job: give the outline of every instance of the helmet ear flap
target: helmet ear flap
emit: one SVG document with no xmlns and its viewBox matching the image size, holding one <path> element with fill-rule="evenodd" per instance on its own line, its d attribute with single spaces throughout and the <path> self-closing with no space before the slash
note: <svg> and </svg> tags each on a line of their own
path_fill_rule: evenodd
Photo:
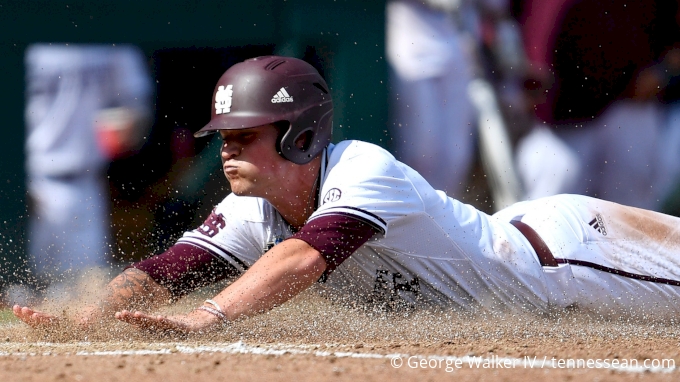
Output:
<svg viewBox="0 0 680 382">
<path fill-rule="evenodd" d="M 309 149 L 314 138 L 314 133 L 313 128 L 310 126 L 301 130 L 297 129 L 289 128 L 282 137 L 278 144 L 280 148 L 280 154 L 286 159 L 298 164 L 303 164 L 309 162 L 309 160 L 304 161 L 306 154 Z M 305 139 L 301 148 L 300 146 L 300 139 Z M 293 132 L 295 129 L 295 135 Z"/>
<path fill-rule="evenodd" d="M 310 126 L 298 132 L 298 130 L 294 131 L 298 134 L 294 135 L 292 129 L 289 129 L 287 133 L 284 135 L 279 144 L 281 149 L 280 154 L 286 159 L 298 164 L 303 164 L 309 162 L 309 160 L 300 163 L 301 159 L 298 158 L 302 157 L 309 156 L 310 160 L 314 157 L 308 151 L 311 145 L 314 135 L 312 127 Z"/>
<path fill-rule="evenodd" d="M 333 112 L 332 103 L 327 102 L 320 105 L 316 105 L 302 113 L 290 127 L 280 140 L 281 155 L 286 159 L 297 164 L 306 164 L 316 157 L 331 142 L 332 128 L 332 120 Z M 300 138 L 304 138 L 304 143 L 301 148 L 298 146 Z"/>
</svg>

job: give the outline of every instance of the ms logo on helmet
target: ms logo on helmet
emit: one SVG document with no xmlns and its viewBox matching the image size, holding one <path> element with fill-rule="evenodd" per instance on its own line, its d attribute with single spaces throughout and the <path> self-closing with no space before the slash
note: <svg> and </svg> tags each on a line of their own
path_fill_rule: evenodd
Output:
<svg viewBox="0 0 680 382">
<path fill-rule="evenodd" d="M 217 115 L 225 113 L 229 113 L 232 105 L 233 85 L 227 85 L 226 88 L 223 86 L 219 86 L 215 96 L 215 107 Z"/>
<path fill-rule="evenodd" d="M 288 94 L 286 90 L 283 87 L 272 97 L 271 102 L 274 103 L 293 102 L 293 98 Z"/>
</svg>

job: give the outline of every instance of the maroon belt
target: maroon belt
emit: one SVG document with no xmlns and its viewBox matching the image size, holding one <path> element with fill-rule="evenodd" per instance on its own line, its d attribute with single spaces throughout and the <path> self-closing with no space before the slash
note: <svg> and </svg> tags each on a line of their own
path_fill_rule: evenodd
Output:
<svg viewBox="0 0 680 382">
<path fill-rule="evenodd" d="M 518 220 L 512 220 L 510 223 L 518 229 L 526 238 L 537 254 L 540 264 L 543 266 L 557 267 L 558 263 L 546 244 L 536 232 L 536 231 L 526 224 Z"/>
</svg>

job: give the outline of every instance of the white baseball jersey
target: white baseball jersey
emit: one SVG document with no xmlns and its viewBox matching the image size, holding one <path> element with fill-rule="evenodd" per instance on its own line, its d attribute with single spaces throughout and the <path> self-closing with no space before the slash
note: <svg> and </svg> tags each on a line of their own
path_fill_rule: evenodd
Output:
<svg viewBox="0 0 680 382">
<path fill-rule="evenodd" d="M 340 265 L 326 280 L 325 285 L 369 299 L 383 298 L 411 303 L 421 302 L 442 305 L 498 307 L 507 306 L 546 309 L 550 301 L 546 278 L 537 259 L 521 234 L 506 222 L 501 222 L 432 188 L 419 174 L 396 160 L 386 151 L 372 144 L 356 141 L 345 141 L 329 147 L 323 158 L 318 199 L 320 205 L 309 219 L 309 223 L 322 216 L 337 215 L 349 216 L 374 226 L 376 234 Z M 202 227 L 187 233 L 178 241 L 199 246 L 223 257 L 242 271 L 251 265 L 272 245 L 293 235 L 290 227 L 272 206 L 264 199 L 231 194 L 222 201 Z"/>
<path fill-rule="evenodd" d="M 386 151 L 372 144 L 356 141 L 346 141 L 330 146 L 323 156 L 318 197 L 319 205 L 306 224 L 331 216 L 350 217 L 373 227 L 375 234 L 332 272 L 324 282 L 327 287 L 356 298 L 371 301 L 412 304 L 430 304 L 471 309 L 479 308 L 539 312 L 575 304 L 604 313 L 625 313 L 632 305 L 664 310 L 676 314 L 680 311 L 675 305 L 679 295 L 680 262 L 673 259 L 673 252 L 678 253 L 680 238 L 674 227 L 680 227 L 680 219 L 648 211 L 651 221 L 664 221 L 646 232 L 625 216 L 639 210 L 583 196 L 565 195 L 520 203 L 490 216 L 435 190 L 416 172 L 394 158 Z M 238 196 L 231 194 L 220 203 L 203 226 L 184 235 L 178 243 L 190 244 L 220 256 L 242 271 L 246 270 L 272 246 L 294 234 L 291 228 L 268 202 L 260 198 Z M 556 267 L 542 266 L 528 239 L 509 222 L 519 218 L 537 231 L 560 264 Z M 665 242 L 649 237 L 664 227 Z M 660 258 L 653 253 L 660 245 L 668 247 Z"/>
</svg>

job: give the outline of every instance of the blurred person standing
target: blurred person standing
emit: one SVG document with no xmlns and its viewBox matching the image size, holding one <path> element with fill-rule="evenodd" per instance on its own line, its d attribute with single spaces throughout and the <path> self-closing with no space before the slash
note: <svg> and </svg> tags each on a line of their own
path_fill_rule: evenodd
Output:
<svg viewBox="0 0 680 382">
<path fill-rule="evenodd" d="M 523 109 L 517 94 L 521 88 L 519 78 L 524 71 L 525 61 L 519 29 L 509 12 L 509 0 L 392 0 L 387 3 L 386 22 L 387 61 L 390 67 L 390 120 L 396 139 L 394 148 L 396 156 L 423 174 L 434 187 L 461 198 L 473 166 L 479 139 L 482 163 L 493 179 L 491 185 L 496 210 L 517 200 L 511 187 L 505 187 L 502 173 L 506 168 L 497 168 L 499 163 L 507 162 L 501 152 L 508 143 L 498 136 L 478 135 L 478 130 L 490 120 L 498 118 L 504 133 L 508 120 L 516 125 L 517 115 L 514 110 Z M 502 103 L 500 110 L 493 104 Z"/>
<path fill-rule="evenodd" d="M 144 55 L 134 46 L 120 46 L 53 44 L 35 44 L 28 47 L 25 57 L 27 87 L 25 116 L 27 131 L 26 143 L 29 208 L 28 256 L 39 289 L 52 287 L 55 291 L 66 292 L 72 285 L 62 285 L 65 274 L 70 273 L 67 279 L 76 280 L 89 270 L 106 269 L 110 235 L 110 199 L 105 174 L 109 162 L 137 149 L 142 142 L 151 117 L 151 83 Z M 6 298 L 13 299 L 11 291 Z"/>
<path fill-rule="evenodd" d="M 460 197 L 475 157 L 474 110 L 467 93 L 468 85 L 473 77 L 473 46 L 460 20 L 471 20 L 465 16 L 471 8 L 457 0 L 435 0 L 427 1 L 405 0 L 391 0 L 386 5 L 386 55 L 390 70 L 390 121 L 396 137 L 394 148 L 397 157 L 422 174 L 436 189 L 443 190 L 455 197 Z"/>
</svg>

